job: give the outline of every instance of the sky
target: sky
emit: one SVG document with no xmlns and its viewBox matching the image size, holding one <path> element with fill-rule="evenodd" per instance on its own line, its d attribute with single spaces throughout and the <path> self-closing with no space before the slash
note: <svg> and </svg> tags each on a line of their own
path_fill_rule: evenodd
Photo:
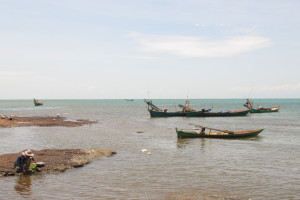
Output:
<svg viewBox="0 0 300 200">
<path fill-rule="evenodd" d="M 188 97 L 192 99 L 225 98 L 300 98 L 300 1 L 294 0 L 128 0 L 0 0 L 0 99 L 124 99 L 128 98 L 141 99 L 183 99 Z"/>
</svg>

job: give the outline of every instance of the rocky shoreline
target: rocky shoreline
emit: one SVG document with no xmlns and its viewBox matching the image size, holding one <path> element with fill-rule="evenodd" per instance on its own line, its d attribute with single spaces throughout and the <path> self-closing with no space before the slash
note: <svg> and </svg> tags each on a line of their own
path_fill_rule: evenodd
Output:
<svg viewBox="0 0 300 200">
<path fill-rule="evenodd" d="M 40 171 L 34 174 L 42 174 L 62 172 L 72 168 L 81 167 L 95 160 L 99 159 L 104 156 L 108 157 L 117 153 L 111 150 L 105 149 L 45 149 L 43 150 L 31 150 L 35 154 L 34 158 L 36 162 L 45 162 L 45 166 L 40 169 Z M 0 155 L 0 176 L 12 176 L 19 175 L 13 167 L 14 165 L 14 161 L 16 160 L 17 156 L 21 155 L 21 152 L 15 153 Z"/>
<path fill-rule="evenodd" d="M 10 117 L 0 118 L 0 128 L 18 127 L 35 126 L 46 126 L 44 127 L 51 126 L 56 126 L 73 127 L 82 126 L 87 124 L 96 123 L 96 121 L 85 120 L 83 119 L 73 120 L 69 120 L 64 117 L 57 116 L 55 117 L 48 116 L 26 117 L 21 117 L 15 116 L 11 118 Z"/>
</svg>

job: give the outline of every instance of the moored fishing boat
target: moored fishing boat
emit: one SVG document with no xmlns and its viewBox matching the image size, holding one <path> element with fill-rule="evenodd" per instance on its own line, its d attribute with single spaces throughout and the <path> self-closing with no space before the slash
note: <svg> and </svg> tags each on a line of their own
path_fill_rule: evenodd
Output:
<svg viewBox="0 0 300 200">
<path fill-rule="evenodd" d="M 193 129 L 178 129 L 176 126 L 176 131 L 178 139 L 179 138 L 232 138 L 251 137 L 256 136 L 264 130 L 263 128 L 261 129 L 250 130 L 244 131 L 239 131 L 237 132 L 225 130 L 221 130 L 207 127 L 198 125 L 194 125 L 199 128 Z M 209 131 L 206 131 L 206 129 L 209 129 Z"/>
<path fill-rule="evenodd" d="M 179 111 L 175 111 L 171 112 L 166 109 L 167 108 L 163 109 L 163 110 L 153 104 L 151 100 L 147 100 L 145 99 L 144 101 L 147 105 L 148 103 L 148 110 L 150 114 L 151 117 L 171 117 L 182 116 L 186 116 L 186 113 L 188 112 L 192 112 L 196 111 L 189 107 L 189 100 L 186 100 L 185 105 L 179 104 L 179 108 L 180 107 L 183 109 Z M 212 109 L 205 109 L 206 112 L 208 112 Z"/>
<path fill-rule="evenodd" d="M 34 99 L 34 105 L 37 106 L 41 106 L 45 103 L 41 102 L 37 101 L 39 100 Z"/>
<path fill-rule="evenodd" d="M 191 117 L 228 117 L 239 116 L 243 116 L 247 115 L 250 111 L 249 108 L 248 110 L 230 111 L 225 111 L 213 112 L 204 110 L 200 111 L 191 111 L 186 112 L 186 116 Z"/>
<path fill-rule="evenodd" d="M 161 111 L 149 110 L 150 116 L 153 117 L 167 117 L 182 116 L 186 116 L 185 112 L 182 111 L 168 112 Z"/>
<path fill-rule="evenodd" d="M 278 112 L 281 107 L 282 106 L 272 107 L 266 108 L 259 106 L 257 107 L 259 108 L 254 108 L 253 105 L 253 101 L 249 101 L 251 100 L 248 97 L 246 104 L 245 102 L 244 106 L 250 109 L 250 113 L 265 113 L 274 112 Z"/>
<path fill-rule="evenodd" d="M 185 112 L 184 108 L 180 111 L 170 112 L 166 109 L 163 109 L 163 110 L 153 104 L 151 100 L 146 100 L 145 98 L 144 102 L 148 105 L 148 110 L 149 112 L 151 117 L 168 117 L 181 116 L 185 116 Z"/>
<path fill-rule="evenodd" d="M 282 106 L 276 106 L 278 107 L 263 108 L 263 107 L 256 109 L 251 109 L 250 112 L 253 113 L 265 113 L 274 112 L 278 112 L 281 107 Z"/>
</svg>

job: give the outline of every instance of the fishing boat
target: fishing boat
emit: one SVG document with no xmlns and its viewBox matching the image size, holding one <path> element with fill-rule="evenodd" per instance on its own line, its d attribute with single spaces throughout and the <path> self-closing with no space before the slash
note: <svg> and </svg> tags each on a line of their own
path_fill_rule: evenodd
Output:
<svg viewBox="0 0 300 200">
<path fill-rule="evenodd" d="M 186 113 L 189 112 L 194 112 L 195 110 L 191 108 L 190 109 L 189 102 L 190 104 L 189 100 L 186 100 L 185 105 L 179 104 L 179 107 L 183 108 L 181 109 L 183 110 L 170 112 L 165 108 L 166 109 L 161 109 L 153 104 L 151 100 L 146 100 L 145 98 L 144 102 L 148 105 L 148 110 L 150 114 L 151 117 L 171 117 L 182 116 L 186 116 Z M 205 109 L 206 112 L 208 112 L 212 109 Z"/>
<path fill-rule="evenodd" d="M 166 108 L 164 109 L 163 110 L 153 104 L 151 100 L 146 100 L 145 98 L 144 102 L 148 105 L 148 110 L 150 114 L 151 117 L 168 117 L 181 116 L 185 116 L 185 112 L 183 108 L 181 111 L 169 112 Z"/>
<path fill-rule="evenodd" d="M 41 102 L 37 101 L 39 100 L 34 99 L 34 105 L 37 106 L 41 106 L 45 103 Z"/>
<path fill-rule="evenodd" d="M 194 129 L 178 129 L 176 126 L 176 131 L 178 139 L 179 138 L 232 138 L 251 137 L 256 136 L 264 130 L 263 128 L 261 129 L 250 130 L 244 131 L 240 131 L 236 132 L 227 130 L 221 130 L 213 128 L 205 127 L 206 126 L 194 125 L 198 128 Z M 210 131 L 206 131 L 207 128 Z"/>
<path fill-rule="evenodd" d="M 254 101 L 252 101 L 248 98 L 246 103 L 243 105 L 246 107 L 249 109 L 250 109 L 250 113 L 265 113 L 274 112 L 278 112 L 281 107 L 282 106 L 272 107 L 266 108 L 259 106 L 257 107 L 259 108 L 254 108 L 253 105 L 254 105 L 253 102 Z"/>
<path fill-rule="evenodd" d="M 250 109 L 246 109 L 248 110 L 231 111 L 225 111 L 213 112 L 205 110 L 197 111 L 188 111 L 186 112 L 186 116 L 191 117 L 230 117 L 239 116 L 243 116 L 247 115 L 250 111 Z"/>
</svg>

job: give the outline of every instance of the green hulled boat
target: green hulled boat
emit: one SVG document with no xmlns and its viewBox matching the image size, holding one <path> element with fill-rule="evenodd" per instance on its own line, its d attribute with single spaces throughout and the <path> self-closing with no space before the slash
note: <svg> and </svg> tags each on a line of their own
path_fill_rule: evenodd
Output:
<svg viewBox="0 0 300 200">
<path fill-rule="evenodd" d="M 251 109 L 250 112 L 252 113 L 265 113 L 274 112 L 278 112 L 281 107 L 282 106 L 280 106 L 276 107 L 265 108 Z"/>
<path fill-rule="evenodd" d="M 169 112 L 167 109 L 163 109 L 163 110 L 153 104 L 152 101 L 148 100 L 145 99 L 144 101 L 147 105 L 148 103 L 148 110 L 150 114 L 151 117 L 177 117 L 187 116 L 186 114 L 187 112 L 191 112 L 196 111 L 189 107 L 189 100 L 186 100 L 185 105 L 180 104 L 179 107 L 180 107 L 183 109 L 180 111 Z M 212 109 L 205 109 L 205 112 L 208 112 Z"/>
<path fill-rule="evenodd" d="M 220 130 L 197 125 L 197 127 L 201 127 L 201 130 L 200 128 L 196 129 L 180 129 L 176 128 L 177 137 L 180 138 L 232 138 L 251 137 L 256 136 L 264 130 L 265 129 L 257 129 L 253 130 L 241 131 L 236 132 L 225 130 Z M 209 129 L 209 131 L 204 131 L 207 129 Z M 213 130 L 214 132 L 211 131 Z"/>
<path fill-rule="evenodd" d="M 250 113 L 263 113 L 278 112 L 281 107 L 282 106 L 273 107 L 265 108 L 260 106 L 257 108 L 253 108 L 253 101 L 249 101 L 251 100 L 248 98 L 246 104 L 245 102 L 244 106 L 250 109 Z"/>
<path fill-rule="evenodd" d="M 172 112 L 164 111 L 166 112 L 162 111 L 149 110 L 150 116 L 153 117 L 171 117 L 182 116 L 186 116 L 186 113 L 183 111 Z"/>
<path fill-rule="evenodd" d="M 206 110 L 198 111 L 186 112 L 186 116 L 191 117 L 228 117 L 239 116 L 243 116 L 247 115 L 250 111 L 250 109 L 246 110 L 232 111 L 224 111 L 214 112 L 208 111 L 210 112 L 204 111 Z"/>
<path fill-rule="evenodd" d="M 38 100 L 34 99 L 34 105 L 37 106 L 42 106 L 43 104 L 43 102 L 39 102 Z"/>
</svg>

